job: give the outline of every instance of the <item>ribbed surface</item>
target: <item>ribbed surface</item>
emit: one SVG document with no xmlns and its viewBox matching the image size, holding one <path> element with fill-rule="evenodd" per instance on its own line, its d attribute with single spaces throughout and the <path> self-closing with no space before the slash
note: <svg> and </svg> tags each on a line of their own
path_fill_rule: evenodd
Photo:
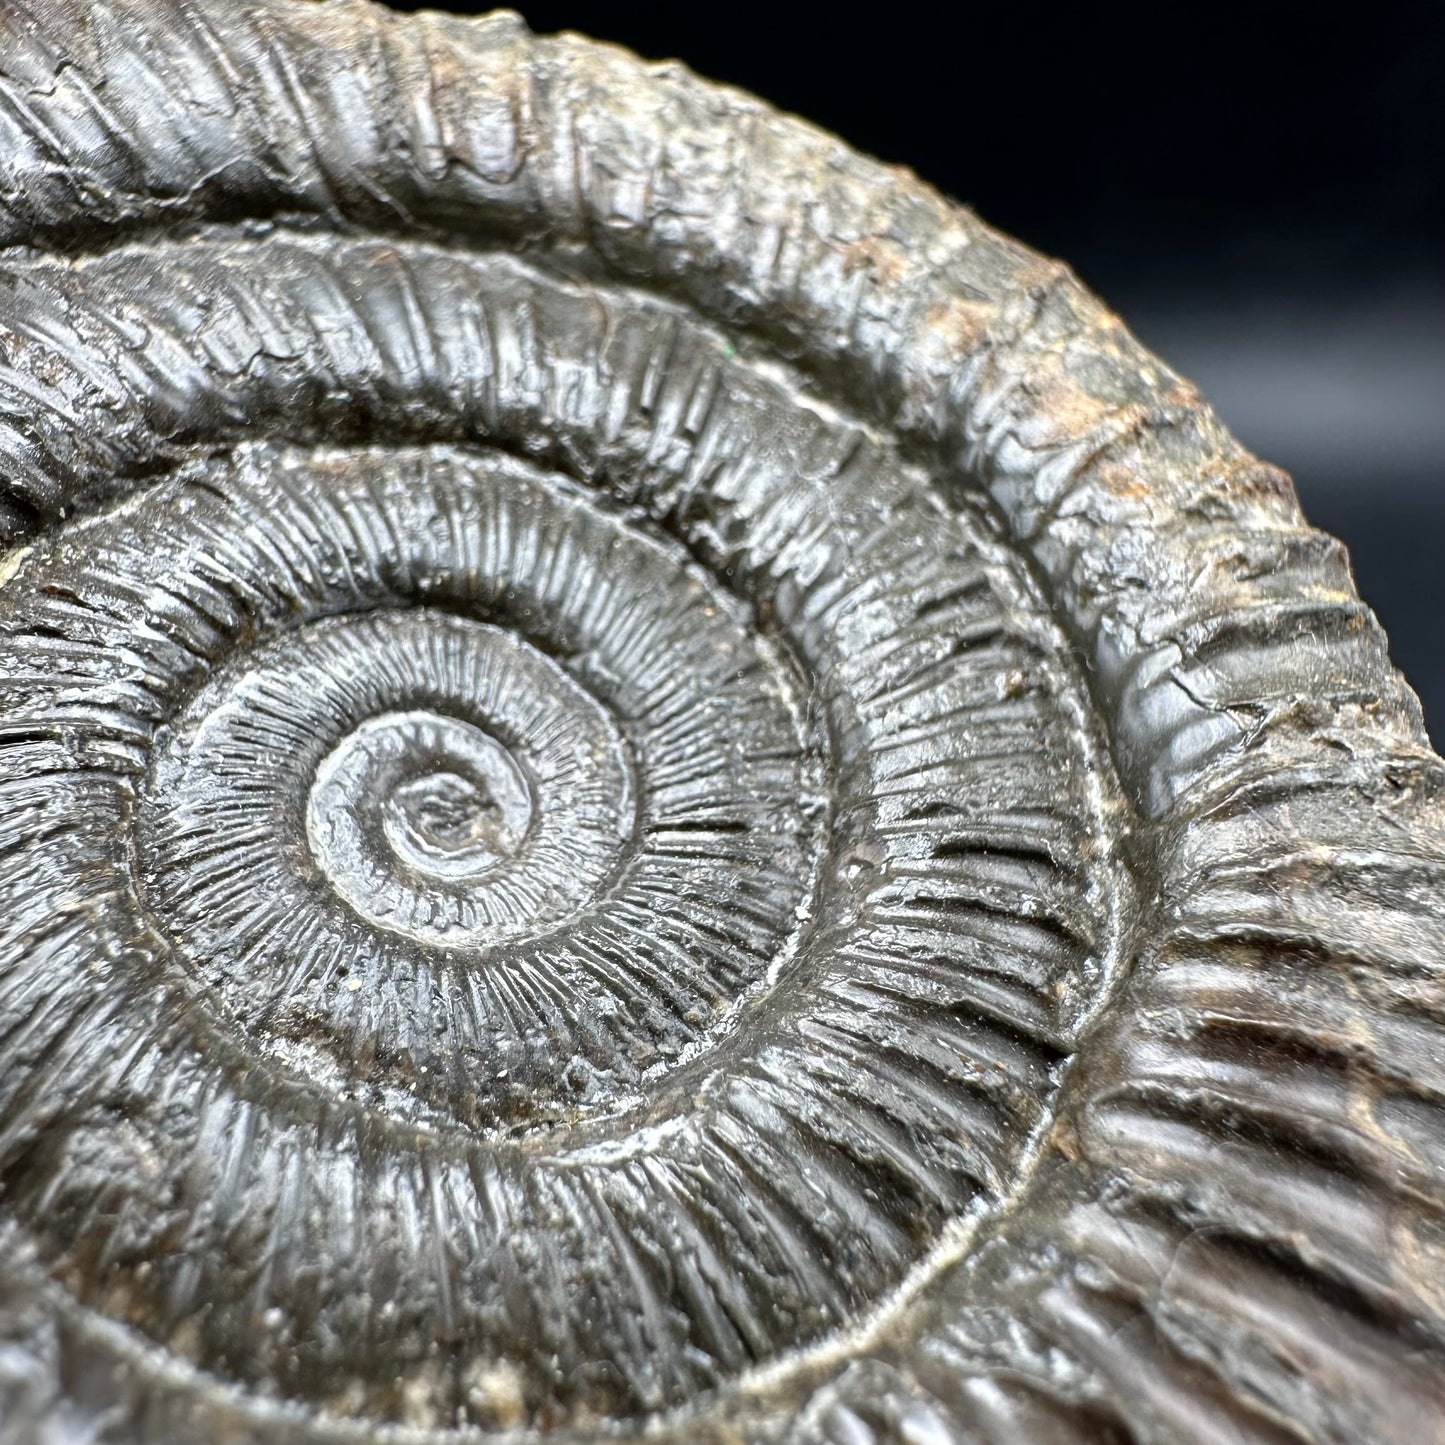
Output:
<svg viewBox="0 0 1445 1445">
<path fill-rule="evenodd" d="M 180 286 L 138 251 L 30 273 L 28 295 L 69 318 L 47 326 L 48 416 L 35 407 L 28 439 L 84 436 L 92 456 L 65 463 L 71 496 L 96 508 L 21 553 L 5 588 L 4 726 L 15 818 L 85 797 L 56 836 L 25 829 L 8 840 L 9 1004 L 15 1041 L 10 1205 L 75 1296 L 219 1376 L 351 1419 L 543 1425 L 680 1404 L 865 1312 L 960 1219 L 1007 1196 L 1094 989 L 1115 927 L 1077 683 L 1024 575 L 977 521 L 948 512 L 887 444 L 809 409 L 671 306 L 561 285 L 508 260 L 276 240 L 264 267 L 248 242 L 197 242 Z M 405 757 L 455 718 L 499 737 L 530 777 L 537 819 L 516 864 L 461 888 L 417 882 L 366 840 L 364 790 L 318 826 L 308 802 L 347 739 L 420 716 L 390 743 Z M 102 373 L 118 309 L 148 337 L 100 407 L 79 378 Z M 35 968 L 93 981 L 30 1010 Z M 515 456 L 542 457 L 629 503 L 626 513 Z M 55 928 L 58 900 L 81 895 L 93 921 L 84 937 Z M 181 1255 L 156 1258 L 156 1197 Z M 176 296 L 218 318 L 214 330 L 188 326 Z M 36 1096 L 24 1060 L 55 1067 Z M 92 961 L 125 950 L 126 965 L 94 974 Z M 318 827 L 351 841 L 319 852 Z"/>
<path fill-rule="evenodd" d="M 19 540 L 0 588 L 0 1191 L 8 1236 L 0 1397 L 27 1435 L 84 1419 L 104 1440 L 356 1438 L 374 1424 L 635 1429 L 713 1439 L 1404 1442 L 1445 1437 L 1441 772 L 1337 545 L 1304 527 L 1285 478 L 1243 453 L 1196 397 L 1067 276 L 914 182 L 751 100 L 578 39 L 535 40 L 513 19 L 398 18 L 358 3 L 22 0 L 0 14 L 0 521 Z M 418 759 L 419 792 L 348 802 L 342 813 L 418 827 L 423 865 L 458 845 L 525 855 L 532 813 L 486 792 L 491 746 L 511 747 L 539 816 L 583 840 L 565 888 L 507 892 L 493 860 L 470 892 L 393 881 L 366 825 L 329 853 L 303 815 L 310 776 L 370 718 L 406 718 L 374 757 Z M 549 734 L 547 709 L 505 711 L 476 629 L 498 629 L 495 667 L 591 718 Z M 272 709 L 284 718 L 256 818 L 207 817 L 210 758 L 236 815 Z M 547 792 L 544 750 L 593 732 L 570 787 Z M 505 895 L 493 949 L 446 935 Z M 437 741 L 459 716 L 495 741 L 472 745 Z M 248 912 L 247 856 L 276 871 Z"/>
</svg>

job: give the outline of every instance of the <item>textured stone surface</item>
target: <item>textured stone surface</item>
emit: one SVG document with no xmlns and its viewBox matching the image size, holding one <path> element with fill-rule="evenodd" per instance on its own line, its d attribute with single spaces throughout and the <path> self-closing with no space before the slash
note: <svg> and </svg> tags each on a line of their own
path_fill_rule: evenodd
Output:
<svg viewBox="0 0 1445 1445">
<path fill-rule="evenodd" d="M 1445 1439 L 1445 822 L 1441 769 L 1338 545 L 1302 522 L 1287 478 L 1244 453 L 1195 395 L 1068 275 L 912 180 L 749 98 L 579 38 L 536 39 L 514 18 L 401 17 L 353 0 L 15 0 L 0 9 L 0 1001 L 0 1441 L 289 1442 L 479 1438 L 492 1431 L 697 1441 L 1385 1442 Z"/>
</svg>

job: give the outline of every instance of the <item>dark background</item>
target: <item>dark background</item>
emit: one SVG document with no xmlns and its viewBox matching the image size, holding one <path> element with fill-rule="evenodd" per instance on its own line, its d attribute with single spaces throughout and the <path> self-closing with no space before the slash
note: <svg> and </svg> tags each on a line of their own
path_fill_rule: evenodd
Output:
<svg viewBox="0 0 1445 1445">
<path fill-rule="evenodd" d="M 741 86 L 829 127 L 860 149 L 900 162 L 1036 248 L 1062 257 L 1122 314 L 1141 338 L 1200 386 L 1245 444 L 1293 473 L 1306 514 L 1350 544 L 1359 586 L 1389 631 L 1396 660 L 1421 694 L 1436 746 L 1445 746 L 1445 165 L 1445 0 L 1321 6 L 1251 4 L 945 5 L 879 0 L 871 7 L 668 3 L 657 7 L 582 0 L 526 0 L 518 6 L 535 31 L 576 29 Z M 489 9 L 453 0 L 451 10 Z"/>
</svg>

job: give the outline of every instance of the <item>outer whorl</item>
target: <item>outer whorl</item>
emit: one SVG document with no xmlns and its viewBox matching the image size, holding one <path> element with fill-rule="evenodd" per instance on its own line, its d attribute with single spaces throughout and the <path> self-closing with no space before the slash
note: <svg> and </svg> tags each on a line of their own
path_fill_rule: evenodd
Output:
<svg viewBox="0 0 1445 1445">
<path fill-rule="evenodd" d="M 1304 526 L 1286 478 L 1257 462 L 1069 276 L 916 183 L 741 95 L 577 38 L 535 39 L 513 18 L 399 17 L 355 0 L 15 0 L 0 9 L 0 921 L 0 1441 L 285 1443 L 523 1437 L 815 1443 L 1445 1440 L 1445 826 L 1441 768 L 1337 544 Z"/>
</svg>

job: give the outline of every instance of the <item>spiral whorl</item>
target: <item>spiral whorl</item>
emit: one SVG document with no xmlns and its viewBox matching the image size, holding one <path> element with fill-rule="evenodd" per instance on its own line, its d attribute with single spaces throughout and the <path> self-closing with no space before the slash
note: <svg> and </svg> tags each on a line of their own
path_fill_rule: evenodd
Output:
<svg viewBox="0 0 1445 1445">
<path fill-rule="evenodd" d="M 39 1036 L 81 1039 L 70 1116 L 46 1126 L 102 1150 L 118 1191 L 142 1180 L 93 1117 L 125 1116 L 143 1156 L 174 1172 L 181 1274 L 70 1205 L 70 1151 L 24 1177 L 47 1203 L 28 1220 L 53 1270 L 104 1254 L 127 1317 L 169 1348 L 189 1320 L 188 1354 L 210 1372 L 352 1417 L 548 1424 L 683 1405 L 787 1347 L 819 1341 L 904 1277 L 966 1214 L 1005 1195 L 1105 961 L 1114 889 L 1096 863 L 1102 822 L 1075 674 L 1023 571 L 975 517 L 944 507 L 894 447 L 801 402 L 669 305 L 553 281 L 516 263 L 357 243 L 323 249 L 277 240 L 261 273 L 228 241 L 191 243 L 187 304 L 208 301 L 236 335 L 299 315 L 333 347 L 355 347 L 396 288 L 430 309 L 428 365 L 304 389 L 323 359 L 292 354 L 283 377 L 249 367 L 239 401 L 194 358 L 215 341 L 185 332 L 131 255 L 71 264 L 76 318 L 121 293 L 180 386 L 144 389 L 185 403 L 163 428 L 207 448 L 242 407 L 290 443 L 240 441 L 95 507 L 19 555 L 0 602 L 21 672 L 3 676 L 16 795 L 52 809 L 70 788 L 72 821 L 9 855 L 26 936 L 80 889 L 101 891 L 124 968 L 93 974 L 105 928 L 30 955 L 116 998 L 93 1034 L 59 995 Z M 363 407 L 350 447 L 309 444 L 322 408 Z M 147 1124 L 150 1077 L 186 1077 L 189 1104 Z M 123 407 L 133 468 L 157 454 L 140 397 Z M 228 1273 L 242 1238 L 277 1262 L 238 1292 Z M 142 980 L 165 1022 L 120 1048 Z M 392 423 L 406 444 L 362 442 L 435 386 L 434 414 Z M 505 1410 L 467 1384 L 480 1359 L 507 1381 Z M 289 1277 L 307 1259 L 330 1260 L 322 1293 Z M 327 313 L 294 297 L 328 283 L 348 299 Z M 421 445 L 430 424 L 455 442 Z"/>
<path fill-rule="evenodd" d="M 25 0 L 0 12 L 0 517 L 13 547 L 0 561 L 0 1410 L 31 1440 L 295 1442 L 482 1438 L 489 1431 L 692 1440 L 1393 1440 L 1426 1414 L 1442 1360 L 1438 1066 L 1440 772 L 1337 546 L 1302 525 L 1288 488 L 1066 276 L 916 184 L 745 98 L 577 39 L 535 40 L 512 18 L 397 17 L 355 0 Z"/>
</svg>

